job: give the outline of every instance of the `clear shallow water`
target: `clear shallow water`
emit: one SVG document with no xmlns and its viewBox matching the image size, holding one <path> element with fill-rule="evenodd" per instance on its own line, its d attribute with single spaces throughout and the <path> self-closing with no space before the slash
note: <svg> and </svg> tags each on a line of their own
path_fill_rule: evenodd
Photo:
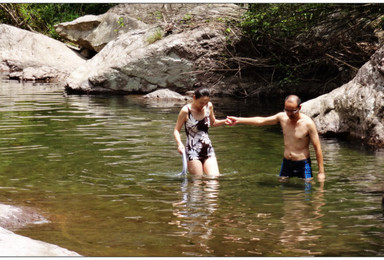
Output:
<svg viewBox="0 0 384 260">
<path fill-rule="evenodd" d="M 0 87 L 0 203 L 33 207 L 51 222 L 17 229 L 17 233 L 61 246 L 87 256 L 384 256 L 384 221 L 381 203 L 383 188 L 384 151 L 371 149 L 336 139 L 321 138 L 324 156 L 327 180 L 323 186 L 315 182 L 309 185 L 295 179 L 283 184 L 276 180 L 281 163 L 283 143 L 279 127 L 262 127 L 240 126 L 211 128 L 210 133 L 217 154 L 222 176 L 217 179 L 185 179 L 177 175 L 181 168 L 181 159 L 177 152 L 172 134 L 175 121 L 181 105 L 162 107 L 157 104 L 144 104 L 136 96 L 122 97 L 64 96 L 62 90 L 53 85 L 25 84 L 2 81 Z M 221 118 L 228 114 L 248 116 L 273 114 L 280 109 L 276 105 L 262 106 L 250 101 L 237 101 L 229 99 L 215 99 L 216 117 Z M 316 161 L 312 150 L 315 173 L 317 173 Z"/>
</svg>

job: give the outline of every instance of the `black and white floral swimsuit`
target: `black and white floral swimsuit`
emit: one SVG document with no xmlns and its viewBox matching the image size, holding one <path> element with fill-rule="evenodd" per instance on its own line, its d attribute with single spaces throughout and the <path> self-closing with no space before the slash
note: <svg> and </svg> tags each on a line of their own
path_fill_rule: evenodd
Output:
<svg viewBox="0 0 384 260">
<path fill-rule="evenodd" d="M 187 137 L 186 152 L 189 160 L 199 160 L 204 164 L 205 160 L 211 157 L 215 157 L 215 153 L 208 135 L 208 130 L 210 126 L 210 116 L 209 118 L 210 112 L 208 106 L 205 107 L 205 114 L 204 118 L 198 121 L 193 116 L 190 109 L 189 105 L 186 105 L 188 109 L 188 115 L 187 120 L 185 124 L 185 129 Z"/>
</svg>

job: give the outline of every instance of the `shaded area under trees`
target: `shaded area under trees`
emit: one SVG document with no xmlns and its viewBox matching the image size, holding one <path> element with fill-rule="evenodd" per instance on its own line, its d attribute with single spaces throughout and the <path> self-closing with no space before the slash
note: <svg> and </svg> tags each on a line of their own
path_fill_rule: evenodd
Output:
<svg viewBox="0 0 384 260">
<path fill-rule="evenodd" d="M 381 30 L 383 25 L 382 17 L 384 4 L 322 4 L 308 3 L 306 4 L 249 4 L 248 10 L 241 25 L 243 40 L 237 45 L 231 47 L 227 58 L 226 67 L 236 70 L 236 75 L 248 82 L 254 80 L 254 84 L 245 84 L 238 94 L 240 96 L 270 96 L 276 94 L 284 95 L 290 92 L 306 95 L 310 98 L 326 93 L 352 79 L 358 70 L 380 46 L 380 42 L 374 30 Z"/>
</svg>

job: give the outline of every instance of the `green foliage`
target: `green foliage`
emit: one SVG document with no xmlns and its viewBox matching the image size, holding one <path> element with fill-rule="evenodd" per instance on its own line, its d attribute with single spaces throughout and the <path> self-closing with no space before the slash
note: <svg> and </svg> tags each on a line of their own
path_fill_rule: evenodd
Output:
<svg viewBox="0 0 384 260">
<path fill-rule="evenodd" d="M 191 22 L 193 18 L 193 16 L 191 14 L 187 13 L 187 15 L 186 13 L 181 21 L 183 23 L 187 24 L 191 23 Z"/>
<path fill-rule="evenodd" d="M 123 28 L 125 25 L 124 21 L 124 17 L 120 17 L 117 21 L 117 25 L 118 23 L 119 28 Z M 114 29 L 114 32 L 118 33 L 119 29 Z"/>
<path fill-rule="evenodd" d="M 161 11 L 155 11 L 153 14 L 156 19 L 158 20 L 162 20 L 163 19 L 163 15 Z"/>
<path fill-rule="evenodd" d="M 323 7 L 328 4 L 251 4 L 249 11 L 245 14 L 243 23 L 241 25 L 246 33 L 256 40 L 260 40 L 267 37 L 281 38 L 292 37 L 301 33 L 306 32 L 316 24 L 323 11 Z"/>
<path fill-rule="evenodd" d="M 307 3 L 295 4 L 289 3 L 283 4 L 250 4 L 249 10 L 245 15 L 241 25 L 246 35 L 256 40 L 261 40 L 272 39 L 276 40 L 281 39 L 294 39 L 304 33 L 310 33 L 315 28 L 324 27 L 323 32 L 336 36 L 346 32 L 352 35 L 360 33 L 361 31 L 374 24 L 375 20 L 382 16 L 384 9 L 384 5 L 380 4 L 351 4 Z"/>
<path fill-rule="evenodd" d="M 67 22 L 88 14 L 98 15 L 104 13 L 116 4 L 82 3 L 77 4 L 73 3 L 66 4 L 62 3 L 27 3 L 19 4 L 13 3 L 15 4 L 0 4 L 0 22 L 12 25 L 24 29 L 37 31 L 57 39 L 58 37 L 54 29 L 54 25 L 63 22 Z"/>
<path fill-rule="evenodd" d="M 125 26 L 124 22 L 124 18 L 122 17 L 120 17 L 117 22 L 119 24 L 119 28 L 120 26 L 121 28 Z"/>
<path fill-rule="evenodd" d="M 157 30 L 150 35 L 148 36 L 147 40 L 149 44 L 151 44 L 157 41 L 162 39 L 163 37 L 163 32 L 159 27 Z"/>
<path fill-rule="evenodd" d="M 338 63 L 348 57 L 351 67 L 360 67 L 372 53 L 370 48 L 364 49 L 358 45 L 359 41 L 366 42 L 374 42 L 373 30 L 377 27 L 383 27 L 384 22 L 379 22 L 384 10 L 384 4 L 350 4 L 328 3 L 267 3 L 259 4 L 253 3 L 248 5 L 248 10 L 245 14 L 241 23 L 243 34 L 251 39 L 257 59 L 269 60 L 268 64 L 263 64 L 265 69 L 272 68 L 273 79 L 278 81 L 280 85 L 295 84 L 297 78 L 310 74 L 311 66 L 318 67 L 322 64 L 332 65 L 338 68 L 346 63 Z"/>
</svg>

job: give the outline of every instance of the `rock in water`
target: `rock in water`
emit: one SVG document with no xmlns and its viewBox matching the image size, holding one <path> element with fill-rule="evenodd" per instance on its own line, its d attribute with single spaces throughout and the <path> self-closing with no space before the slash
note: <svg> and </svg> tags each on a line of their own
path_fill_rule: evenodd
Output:
<svg viewBox="0 0 384 260">
<path fill-rule="evenodd" d="M 370 57 L 371 58 L 358 72 L 354 79 L 329 93 L 308 101 L 302 104 L 302 112 L 313 118 L 314 121 L 320 134 L 347 134 L 364 142 L 370 145 L 378 147 L 384 147 L 384 55 L 384 45 Z"/>
<path fill-rule="evenodd" d="M 0 204 L 0 256 L 52 256 L 81 256 L 75 252 L 62 248 L 58 246 L 41 241 L 18 235 L 4 228 L 16 229 L 31 224 L 36 224 L 48 221 L 32 209 L 24 207 L 17 207 L 9 205 Z"/>
<path fill-rule="evenodd" d="M 76 253 L 52 244 L 36 240 L 26 237 L 18 235 L 12 232 L 0 227 L 0 256 L 62 256 L 81 256 Z"/>
</svg>

